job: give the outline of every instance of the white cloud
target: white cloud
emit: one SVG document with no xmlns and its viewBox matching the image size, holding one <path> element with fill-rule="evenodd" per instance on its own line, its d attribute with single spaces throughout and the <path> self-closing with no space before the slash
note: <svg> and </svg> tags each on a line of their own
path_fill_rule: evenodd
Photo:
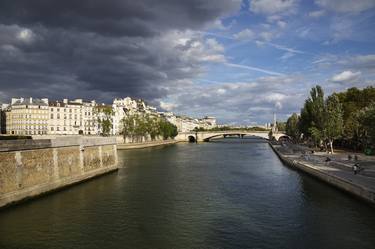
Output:
<svg viewBox="0 0 375 249">
<path fill-rule="evenodd" d="M 247 28 L 248 29 L 245 29 L 234 35 L 234 38 L 237 40 L 247 40 L 254 39 L 255 37 L 255 33 L 251 30 Z"/>
<path fill-rule="evenodd" d="M 354 60 L 359 64 L 364 65 L 371 65 L 375 67 L 375 54 L 371 54 L 367 55 L 359 55 L 355 57 L 354 56 Z"/>
<path fill-rule="evenodd" d="M 309 17 L 317 18 L 322 16 L 325 15 L 325 10 L 319 10 L 315 11 L 309 12 Z"/>
<path fill-rule="evenodd" d="M 263 31 L 265 32 L 261 32 L 259 36 L 264 40 L 267 41 L 271 41 L 274 36 L 274 35 L 273 33 L 268 31 Z"/>
<path fill-rule="evenodd" d="M 226 93 L 227 91 L 227 90 L 223 88 L 219 88 L 218 90 L 217 88 L 217 93 L 220 95 L 222 95 Z"/>
<path fill-rule="evenodd" d="M 294 54 L 296 53 L 287 52 L 283 54 L 280 58 L 282 60 L 286 60 L 296 55 Z"/>
<path fill-rule="evenodd" d="M 35 36 L 33 32 L 29 29 L 25 28 L 25 29 L 20 30 L 17 35 L 17 37 L 18 39 L 23 41 L 28 42 L 32 41 L 34 36 Z"/>
<path fill-rule="evenodd" d="M 270 102 L 279 102 L 285 100 L 287 97 L 287 95 L 280 93 L 270 93 L 269 95 L 265 96 L 265 100 L 266 100 Z"/>
<path fill-rule="evenodd" d="M 296 8 L 296 1 L 294 0 L 252 0 L 250 6 L 251 11 L 255 13 L 270 14 L 277 14 L 275 13 L 284 14 L 288 14 L 294 12 Z"/>
<path fill-rule="evenodd" d="M 167 33 L 163 37 L 163 43 L 167 44 L 166 46 L 166 50 L 170 50 L 169 47 L 177 48 L 177 52 L 181 53 L 181 60 L 188 62 L 222 62 L 226 61 L 224 54 L 224 49 L 223 45 L 219 43 L 216 39 L 212 38 L 204 39 L 204 33 L 196 32 L 192 31 L 180 32 L 175 31 Z"/>
<path fill-rule="evenodd" d="M 283 29 L 284 28 L 287 26 L 287 23 L 283 21 L 279 20 L 278 22 L 277 20 L 277 25 L 281 28 Z"/>
<path fill-rule="evenodd" d="M 223 52 L 224 50 L 224 48 L 222 44 L 218 43 L 216 39 L 210 38 L 206 40 L 206 43 L 209 49 L 211 49 L 211 51 L 218 52 Z"/>
<path fill-rule="evenodd" d="M 356 72 L 353 72 L 349 70 L 348 71 L 344 71 L 338 74 L 334 75 L 331 79 L 331 81 L 339 83 L 346 82 L 354 82 L 352 81 L 358 80 L 361 75 L 361 73 L 360 71 Z"/>
<path fill-rule="evenodd" d="M 341 13 L 359 13 L 363 11 L 371 9 L 375 7 L 375 1 L 373 0 L 354 0 L 356 1 L 350 0 L 316 0 L 315 3 L 321 7 L 329 10 Z"/>
<path fill-rule="evenodd" d="M 162 101 L 160 101 L 160 107 L 167 111 L 171 111 L 176 108 L 178 107 L 178 105 L 173 103 L 169 103 Z"/>
<path fill-rule="evenodd" d="M 305 54 L 306 52 L 299 50 L 291 48 L 281 45 L 269 42 L 268 41 L 267 45 L 271 46 L 277 49 L 285 51 L 292 53 Z"/>
<path fill-rule="evenodd" d="M 224 65 L 231 67 L 239 68 L 244 69 L 253 70 L 251 71 L 256 71 L 264 73 L 271 75 L 274 75 L 281 76 L 284 74 L 276 72 L 260 68 L 256 67 L 249 66 L 245 65 L 230 63 L 224 63 Z"/>
</svg>

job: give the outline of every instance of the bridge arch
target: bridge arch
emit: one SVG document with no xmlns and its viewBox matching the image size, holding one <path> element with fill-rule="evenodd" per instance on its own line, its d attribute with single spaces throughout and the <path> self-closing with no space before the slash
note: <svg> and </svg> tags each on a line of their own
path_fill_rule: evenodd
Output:
<svg viewBox="0 0 375 249">
<path fill-rule="evenodd" d="M 194 143 L 198 141 L 197 140 L 195 136 L 191 135 L 188 136 L 188 140 L 190 143 Z"/>
</svg>

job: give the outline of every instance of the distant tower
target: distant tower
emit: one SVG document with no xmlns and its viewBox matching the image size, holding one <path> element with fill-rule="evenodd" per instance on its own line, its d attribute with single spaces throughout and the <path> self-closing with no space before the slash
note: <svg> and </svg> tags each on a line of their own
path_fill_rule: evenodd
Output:
<svg viewBox="0 0 375 249">
<path fill-rule="evenodd" d="M 272 130 L 273 134 L 277 133 L 278 132 L 277 123 L 276 112 L 274 112 L 273 115 L 273 125 Z"/>
</svg>

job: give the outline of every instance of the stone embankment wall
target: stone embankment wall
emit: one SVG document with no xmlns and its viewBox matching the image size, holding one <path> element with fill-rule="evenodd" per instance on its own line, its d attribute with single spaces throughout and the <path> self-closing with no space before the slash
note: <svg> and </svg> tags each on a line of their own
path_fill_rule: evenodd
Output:
<svg viewBox="0 0 375 249">
<path fill-rule="evenodd" d="M 117 169 L 117 155 L 116 138 L 85 137 L 77 136 L 75 137 L 64 137 L 54 139 L 32 140 L 23 140 L 1 141 L 0 146 L 0 207 L 47 192 L 60 188 L 94 177 Z"/>
</svg>

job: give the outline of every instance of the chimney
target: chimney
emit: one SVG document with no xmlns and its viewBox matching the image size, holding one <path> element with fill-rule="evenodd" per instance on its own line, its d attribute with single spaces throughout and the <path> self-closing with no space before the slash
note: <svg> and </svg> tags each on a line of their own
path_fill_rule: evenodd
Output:
<svg viewBox="0 0 375 249">
<path fill-rule="evenodd" d="M 30 104 L 33 103 L 33 99 L 34 98 L 30 97 Z"/>
<path fill-rule="evenodd" d="M 64 98 L 63 101 L 63 103 L 68 104 L 68 99 Z"/>
</svg>

